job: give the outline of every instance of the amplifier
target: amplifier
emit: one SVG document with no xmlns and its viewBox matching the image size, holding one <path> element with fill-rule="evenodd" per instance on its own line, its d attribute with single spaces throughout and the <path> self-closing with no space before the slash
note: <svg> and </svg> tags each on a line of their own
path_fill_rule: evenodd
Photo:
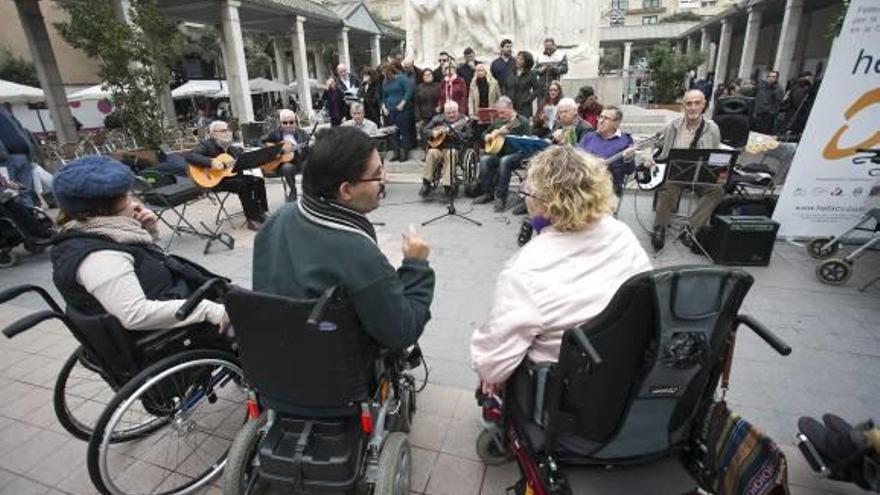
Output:
<svg viewBox="0 0 880 495">
<path fill-rule="evenodd" d="M 770 261 L 779 224 L 767 216 L 717 216 L 703 238 L 705 248 L 717 264 L 747 266 L 767 266 Z"/>
</svg>

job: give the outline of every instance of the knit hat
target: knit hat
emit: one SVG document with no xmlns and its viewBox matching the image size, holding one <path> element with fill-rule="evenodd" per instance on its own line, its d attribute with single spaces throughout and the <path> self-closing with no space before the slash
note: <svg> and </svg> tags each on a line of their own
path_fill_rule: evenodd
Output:
<svg viewBox="0 0 880 495">
<path fill-rule="evenodd" d="M 129 167 L 108 156 L 88 156 L 68 163 L 59 168 L 53 179 L 53 193 L 63 211 L 67 213 L 83 213 L 96 210 L 108 200 L 123 195 L 129 191 L 134 180 L 134 176 Z"/>
</svg>

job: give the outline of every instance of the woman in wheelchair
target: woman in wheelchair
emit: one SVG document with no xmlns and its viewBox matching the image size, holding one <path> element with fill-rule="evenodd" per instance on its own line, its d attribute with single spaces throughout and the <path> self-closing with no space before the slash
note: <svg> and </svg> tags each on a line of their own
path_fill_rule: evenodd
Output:
<svg viewBox="0 0 880 495">
<path fill-rule="evenodd" d="M 202 301 L 186 319 L 180 321 L 175 318 L 175 313 L 196 288 L 213 275 L 197 265 L 180 258 L 165 255 L 154 243 L 158 240 L 157 217 L 149 210 L 131 198 L 129 193 L 134 176 L 127 166 L 109 157 L 98 156 L 82 158 L 62 166 L 55 176 L 53 188 L 61 209 L 59 220 L 60 231 L 51 254 L 54 282 L 67 304 L 86 314 L 93 315 L 108 313 L 116 317 L 124 328 L 131 330 L 150 330 L 175 328 L 204 323 L 225 328 L 228 322 L 223 305 L 208 300 Z"/>
<path fill-rule="evenodd" d="M 521 190 L 535 230 L 539 235 L 508 260 L 497 281 L 493 302 L 487 321 L 475 331 L 471 343 L 471 358 L 485 392 L 497 391 L 527 355 L 534 362 L 557 361 L 564 331 L 589 320 L 602 311 L 620 286 L 631 276 L 652 269 L 649 258 L 630 229 L 612 216 L 616 202 L 609 173 L 601 161 L 569 146 L 553 146 L 533 157 L 526 181 Z"/>
</svg>

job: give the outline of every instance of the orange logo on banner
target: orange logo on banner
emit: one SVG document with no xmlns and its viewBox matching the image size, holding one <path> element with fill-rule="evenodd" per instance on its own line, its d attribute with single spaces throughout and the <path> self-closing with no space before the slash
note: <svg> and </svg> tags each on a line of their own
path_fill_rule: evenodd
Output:
<svg viewBox="0 0 880 495">
<path fill-rule="evenodd" d="M 841 137 L 848 131 L 849 127 L 847 124 L 843 124 L 831 138 L 823 150 L 823 157 L 830 160 L 835 160 L 845 158 L 856 154 L 858 149 L 872 149 L 880 144 L 880 131 L 876 132 L 867 139 L 851 147 L 845 148 L 841 148 L 839 142 Z M 880 104 L 880 88 L 875 88 L 865 93 L 861 96 L 848 108 L 844 114 L 847 120 L 851 119 L 862 110 L 867 107 L 876 104 Z"/>
</svg>

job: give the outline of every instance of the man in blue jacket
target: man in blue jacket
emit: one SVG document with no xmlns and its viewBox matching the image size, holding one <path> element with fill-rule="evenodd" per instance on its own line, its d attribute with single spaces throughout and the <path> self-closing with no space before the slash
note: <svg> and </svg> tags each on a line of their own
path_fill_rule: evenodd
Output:
<svg viewBox="0 0 880 495">
<path fill-rule="evenodd" d="M 27 206 L 34 206 L 33 162 L 37 159 L 39 147 L 28 130 L 23 127 L 6 106 L 2 105 L 0 109 L 0 167 L 6 167 L 10 180 L 23 187 L 24 191 L 19 196 L 19 200 Z"/>
</svg>

